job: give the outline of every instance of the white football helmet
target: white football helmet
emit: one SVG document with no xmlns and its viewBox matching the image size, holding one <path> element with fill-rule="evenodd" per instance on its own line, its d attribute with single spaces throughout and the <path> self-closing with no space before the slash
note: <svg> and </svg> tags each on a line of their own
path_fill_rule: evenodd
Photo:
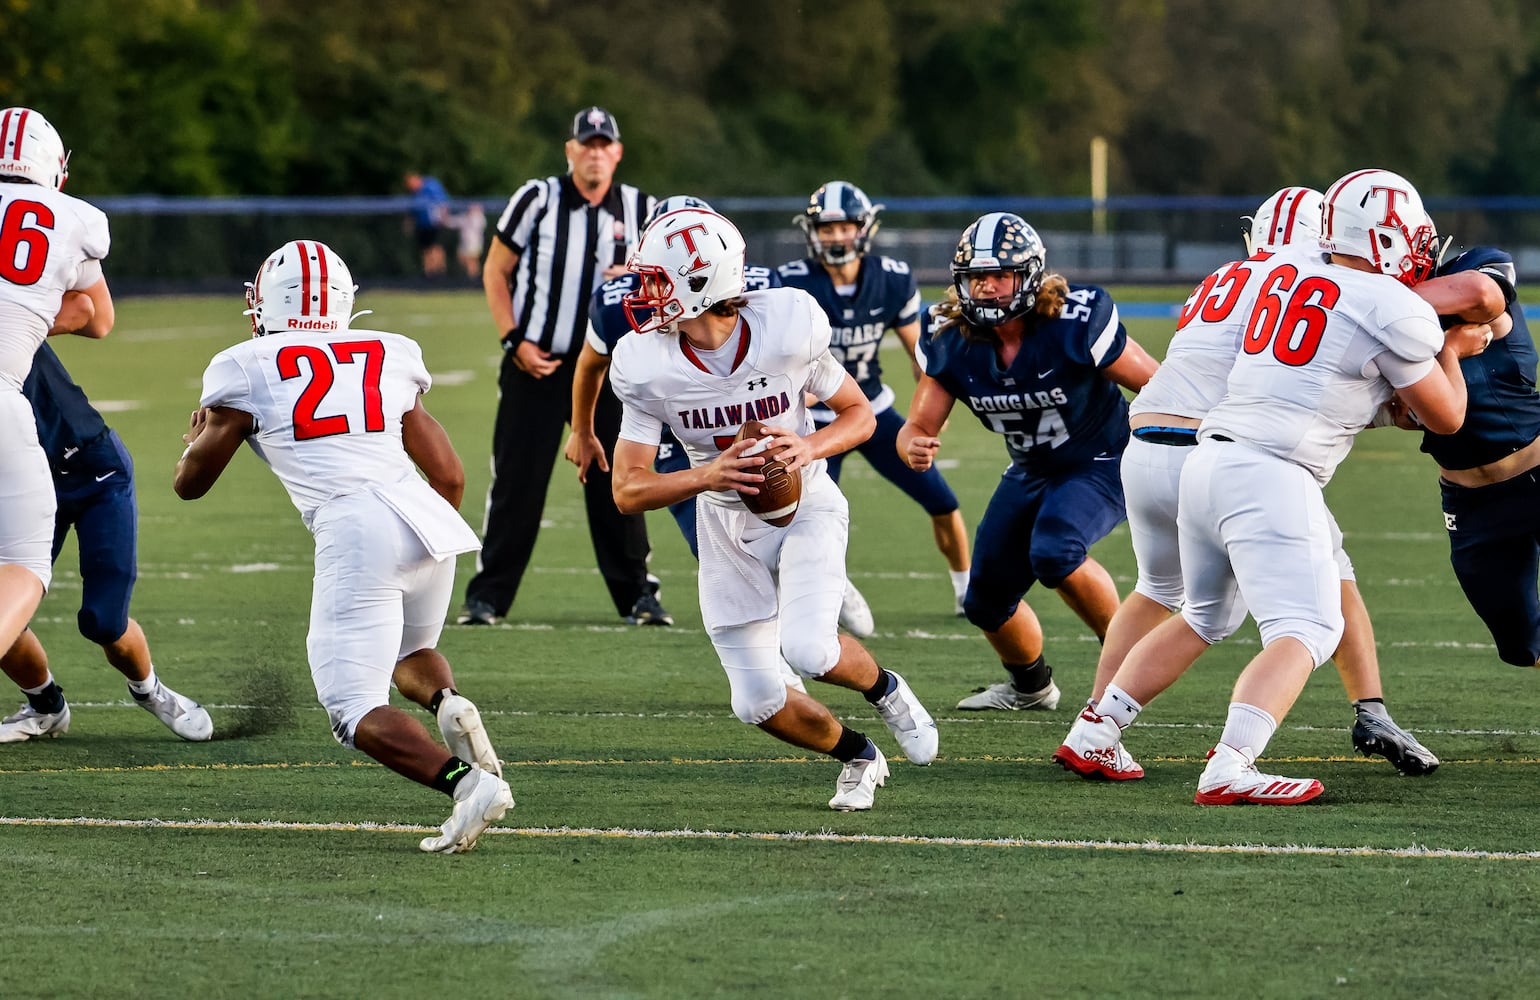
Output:
<svg viewBox="0 0 1540 1000">
<path fill-rule="evenodd" d="M 61 190 L 68 176 L 67 164 L 69 156 L 57 131 L 39 112 L 23 107 L 11 107 L 0 111 L 0 177 L 17 177 L 56 190 Z"/>
<path fill-rule="evenodd" d="M 260 268 L 254 281 L 246 284 L 248 309 L 243 314 L 251 317 L 254 336 L 293 331 L 334 332 L 348 329 L 357 288 L 347 266 L 337 254 L 320 241 L 296 240 L 285 244 L 268 256 Z"/>
<path fill-rule="evenodd" d="M 1433 274 L 1439 252 L 1436 230 L 1415 188 L 1404 177 L 1385 170 L 1370 169 L 1351 172 L 1334 183 L 1324 195 L 1320 244 L 1321 250 L 1364 258 L 1384 273 L 1392 276 L 1412 287 Z"/>
<path fill-rule="evenodd" d="M 1272 195 L 1261 204 L 1251 218 L 1251 224 L 1246 239 L 1248 253 L 1290 244 L 1311 245 L 1318 243 L 1321 232 L 1321 209 L 1324 195 L 1309 187 L 1286 187 Z"/>
<path fill-rule="evenodd" d="M 673 328 L 677 321 L 699 316 L 712 306 L 743 294 L 745 243 L 737 228 L 723 216 L 702 209 L 684 209 L 659 216 L 646 229 L 627 269 L 641 277 L 638 288 L 622 300 L 628 321 L 638 334 Z"/>
</svg>

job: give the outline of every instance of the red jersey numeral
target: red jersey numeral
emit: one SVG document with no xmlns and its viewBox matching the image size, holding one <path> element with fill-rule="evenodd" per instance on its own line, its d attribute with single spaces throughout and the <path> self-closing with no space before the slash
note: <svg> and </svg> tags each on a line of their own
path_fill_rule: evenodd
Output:
<svg viewBox="0 0 1540 1000">
<path fill-rule="evenodd" d="M 1296 367 L 1308 364 L 1316 355 L 1325 331 L 1329 310 L 1335 306 L 1340 296 L 1340 286 L 1326 277 L 1310 276 L 1295 284 L 1299 276 L 1298 268 L 1285 263 L 1267 275 L 1247 324 L 1242 346 L 1244 352 L 1255 355 L 1266 351 L 1270 345 L 1275 358 L 1283 364 Z M 1283 293 L 1289 293 L 1287 301 L 1282 298 Z"/>
<path fill-rule="evenodd" d="M 381 432 L 386 430 L 380 385 L 384 356 L 383 342 L 377 341 L 335 342 L 330 345 L 331 358 L 322 347 L 311 345 L 287 345 L 279 351 L 276 358 L 278 374 L 285 381 L 302 376 L 300 361 L 304 361 L 310 373 L 310 381 L 302 391 L 293 411 L 294 437 L 298 441 L 349 433 L 352 429 L 345 413 L 318 417 L 316 411 L 336 380 L 332 357 L 340 364 L 352 364 L 360 353 L 366 359 L 362 372 L 362 392 L 364 404 L 366 432 Z"/>
<path fill-rule="evenodd" d="M 1273 255 L 1264 251 L 1260 251 L 1247 260 L 1234 262 L 1221 272 L 1212 273 L 1197 287 L 1184 305 L 1179 315 L 1177 330 L 1181 330 L 1196 318 L 1211 323 L 1223 322 L 1235 307 L 1247 283 L 1252 272 L 1244 266 L 1249 262 L 1265 260 Z"/>
<path fill-rule="evenodd" d="M 55 215 L 46 204 L 29 200 L 15 200 L 8 204 L 0 221 L 0 277 L 16 285 L 34 285 L 41 279 L 46 266 L 49 250 L 49 231 L 55 227 Z M 26 248 L 24 264 L 16 263 L 22 246 Z"/>
</svg>

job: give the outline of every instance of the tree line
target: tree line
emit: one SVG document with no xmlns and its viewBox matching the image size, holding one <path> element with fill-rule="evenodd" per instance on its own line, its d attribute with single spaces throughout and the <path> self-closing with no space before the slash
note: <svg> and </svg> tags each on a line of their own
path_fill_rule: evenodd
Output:
<svg viewBox="0 0 1540 1000">
<path fill-rule="evenodd" d="M 509 192 L 526 178 L 564 170 L 560 148 L 574 110 L 596 102 L 616 113 L 627 146 L 622 176 L 652 191 L 692 190 L 711 196 L 800 194 L 835 176 L 855 180 L 877 196 L 948 194 L 1086 195 L 1090 190 L 1088 145 L 1095 135 L 1109 140 L 1110 189 L 1117 194 L 1257 194 L 1293 182 L 1322 186 L 1346 170 L 1371 164 L 1403 172 L 1427 194 L 1540 194 L 1540 40 L 1540 8 L 1519 0 L 1294 0 L 1288 4 L 1198 0 L 853 0 L 821 5 L 782 0 L 393 0 L 388 5 L 318 4 L 311 0 L 0 0 L 0 105 L 27 104 L 49 116 L 75 153 L 70 190 L 79 194 L 250 195 L 395 195 L 408 168 L 437 174 L 453 193 Z"/>
</svg>

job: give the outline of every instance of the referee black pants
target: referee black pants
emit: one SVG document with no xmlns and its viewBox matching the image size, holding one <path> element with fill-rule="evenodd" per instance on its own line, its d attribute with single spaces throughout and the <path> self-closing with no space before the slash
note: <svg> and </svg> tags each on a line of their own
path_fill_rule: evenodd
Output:
<svg viewBox="0 0 1540 1000">
<path fill-rule="evenodd" d="M 500 394 L 493 435 L 493 478 L 488 498 L 483 541 L 477 572 L 467 585 L 466 601 L 489 604 L 499 616 L 506 615 L 517 594 L 536 542 L 550 480 L 570 417 L 574 359 L 567 359 L 552 375 L 537 379 L 519 370 L 510 351 L 504 354 L 499 377 Z M 618 614 L 628 615 L 646 587 L 648 543 L 644 516 L 620 514 L 613 501 L 611 473 L 591 466 L 584 489 L 588 524 L 597 563 Z M 620 428 L 621 405 L 605 378 L 595 414 L 595 432 L 611 453 Z"/>
</svg>

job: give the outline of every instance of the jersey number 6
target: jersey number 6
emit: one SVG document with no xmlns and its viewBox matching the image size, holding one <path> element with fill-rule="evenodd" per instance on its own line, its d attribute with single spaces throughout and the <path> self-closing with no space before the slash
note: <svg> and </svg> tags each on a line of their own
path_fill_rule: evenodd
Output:
<svg viewBox="0 0 1540 1000">
<path fill-rule="evenodd" d="M 298 441 L 349 433 L 352 429 L 345 413 L 318 417 L 316 411 L 336 380 L 332 360 L 322 346 L 308 345 L 287 345 L 278 352 L 276 359 L 279 377 L 285 381 L 302 376 L 299 361 L 304 359 L 312 377 L 302 391 L 293 411 L 294 437 Z M 360 353 L 365 359 L 362 374 L 362 393 L 366 432 L 384 432 L 385 426 L 380 386 L 384 355 L 382 341 L 369 341 L 330 343 L 331 353 L 338 363 L 353 364 Z"/>
</svg>

